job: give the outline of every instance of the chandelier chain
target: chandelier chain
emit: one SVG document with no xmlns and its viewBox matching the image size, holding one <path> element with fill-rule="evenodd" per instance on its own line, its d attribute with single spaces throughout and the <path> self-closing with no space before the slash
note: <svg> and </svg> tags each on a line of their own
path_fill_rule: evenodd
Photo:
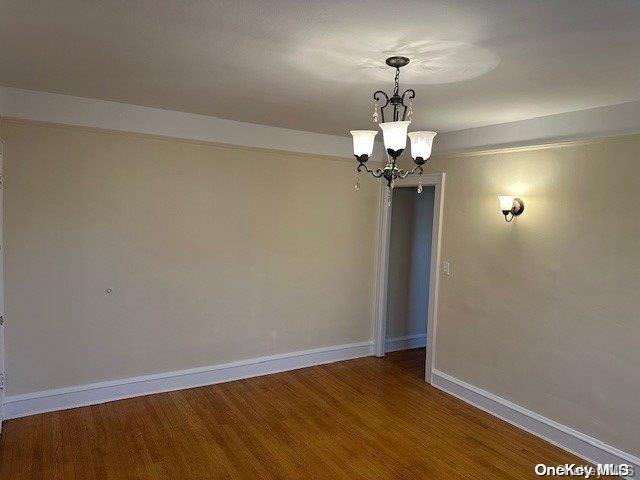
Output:
<svg viewBox="0 0 640 480">
<path fill-rule="evenodd" d="M 397 67 L 396 68 L 395 82 L 394 95 L 398 95 L 399 93 L 399 81 L 400 69 L 401 68 Z"/>
</svg>

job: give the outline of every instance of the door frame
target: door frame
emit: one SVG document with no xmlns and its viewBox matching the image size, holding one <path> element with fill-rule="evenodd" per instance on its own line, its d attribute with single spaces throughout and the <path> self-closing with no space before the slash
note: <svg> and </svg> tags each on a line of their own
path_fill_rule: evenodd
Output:
<svg viewBox="0 0 640 480">
<path fill-rule="evenodd" d="M 4 418 L 4 403 L 6 386 L 4 329 L 5 319 L 4 280 L 4 253 L 5 249 L 4 240 L 4 165 L 4 141 L 0 136 L 0 288 L 1 292 L 0 305 L 0 380 L 0 433 L 2 430 L 2 425 Z"/>
<path fill-rule="evenodd" d="M 427 340 L 425 366 L 425 381 L 431 385 L 435 359 L 438 310 L 438 300 L 441 254 L 441 237 L 444 201 L 445 173 L 430 173 L 421 175 L 422 186 L 435 186 L 430 265 L 429 301 L 427 317 Z M 374 355 L 382 358 L 385 354 L 388 271 L 392 209 L 387 204 L 386 184 L 381 183 L 379 198 L 379 215 L 377 229 L 377 252 L 375 266 L 374 307 Z M 402 179 L 395 180 L 395 188 L 412 187 L 417 187 L 419 179 L 416 175 Z"/>
</svg>

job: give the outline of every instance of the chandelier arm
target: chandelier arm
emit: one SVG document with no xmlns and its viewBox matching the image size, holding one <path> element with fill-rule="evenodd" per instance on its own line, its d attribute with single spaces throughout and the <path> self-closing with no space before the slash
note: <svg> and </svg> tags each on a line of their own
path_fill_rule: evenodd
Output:
<svg viewBox="0 0 640 480">
<path fill-rule="evenodd" d="M 380 169 L 373 170 L 369 168 L 363 163 L 362 163 L 358 165 L 357 170 L 359 172 L 361 172 L 363 169 L 367 172 L 375 175 L 375 171 L 376 171 Z"/>
<path fill-rule="evenodd" d="M 405 96 L 409 95 L 409 97 L 407 98 L 411 99 L 415 98 L 415 91 L 412 89 L 408 89 L 402 94 L 401 99 L 402 97 L 402 105 L 405 106 L 406 106 L 404 102 Z"/>
<path fill-rule="evenodd" d="M 383 174 L 383 170 L 379 168 L 373 170 L 367 167 L 364 163 L 360 163 L 357 168 L 357 172 L 361 172 L 363 170 L 371 174 L 376 178 L 380 178 Z"/>
<path fill-rule="evenodd" d="M 405 102 L 405 96 L 408 95 L 408 97 L 407 98 L 411 100 L 415 98 L 415 91 L 412 89 L 408 89 L 402 94 L 400 102 L 404 108 L 403 111 L 402 119 L 404 122 L 406 115 L 408 106 Z"/>
<path fill-rule="evenodd" d="M 402 179 L 406 178 L 409 175 L 417 174 L 422 175 L 423 173 L 423 169 L 421 165 L 416 165 L 412 170 L 408 171 L 402 170 L 403 169 L 398 169 L 397 174 L 398 177 Z"/>
<path fill-rule="evenodd" d="M 384 105 L 380 106 L 380 109 L 382 121 L 384 124 L 385 120 L 384 111 L 385 107 L 389 104 L 389 98 L 387 94 L 383 91 L 381 90 L 377 90 L 373 95 L 374 100 L 378 101 L 381 99 L 380 95 L 384 96 L 385 101 Z"/>
</svg>

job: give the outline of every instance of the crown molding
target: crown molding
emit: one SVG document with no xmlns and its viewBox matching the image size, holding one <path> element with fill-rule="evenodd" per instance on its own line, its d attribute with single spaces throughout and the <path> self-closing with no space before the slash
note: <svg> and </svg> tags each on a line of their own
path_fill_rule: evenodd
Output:
<svg viewBox="0 0 640 480">
<path fill-rule="evenodd" d="M 0 86 L 0 116 L 24 120 L 85 127 L 239 146 L 352 159 L 351 138 L 235 121 L 209 116 L 101 100 Z M 640 101 L 636 101 L 500 124 L 440 133 L 434 143 L 434 156 L 533 147 L 606 138 L 614 136 L 640 133 Z M 376 151 L 383 159 L 385 155 L 381 142 L 376 142 Z"/>
<path fill-rule="evenodd" d="M 441 133 L 434 144 L 434 154 L 441 156 L 445 155 L 481 151 L 494 152 L 498 150 L 515 149 L 526 147 L 565 144 L 624 135 L 640 133 L 640 101 L 624 103 L 506 123 Z"/>
<path fill-rule="evenodd" d="M 339 157 L 352 159 L 352 142 L 350 138 L 228 120 L 209 116 L 100 100 L 0 86 L 0 116 L 23 120 L 78 126 L 208 142 L 246 147 Z"/>
</svg>

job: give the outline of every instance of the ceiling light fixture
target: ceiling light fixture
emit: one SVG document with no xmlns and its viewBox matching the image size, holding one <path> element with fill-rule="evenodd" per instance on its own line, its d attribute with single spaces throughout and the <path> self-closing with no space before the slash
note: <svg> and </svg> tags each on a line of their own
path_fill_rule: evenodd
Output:
<svg viewBox="0 0 640 480">
<path fill-rule="evenodd" d="M 384 168 L 371 169 L 365 164 L 371 157 L 373 152 L 376 130 L 354 130 L 350 132 L 353 137 L 354 155 L 358 163 L 355 190 L 359 189 L 361 172 L 365 171 L 377 178 L 383 177 L 387 184 L 388 199 L 386 204 L 391 205 L 392 193 L 396 179 L 403 178 L 413 174 L 422 175 L 424 165 L 431 155 L 433 140 L 437 133 L 433 131 L 420 131 L 408 133 L 408 127 L 412 121 L 413 113 L 413 101 L 416 92 L 412 89 L 407 89 L 400 95 L 399 80 L 400 68 L 409 64 L 409 58 L 400 56 L 394 56 L 386 59 L 386 64 L 396 70 L 394 90 L 391 96 L 380 89 L 373 94 L 374 101 L 373 120 L 375 124 L 382 120 L 379 126 L 383 133 L 384 146 L 387 154 L 387 161 Z M 397 160 L 406 148 L 407 135 L 411 142 L 411 155 L 415 164 L 414 168 L 410 170 L 403 170 L 397 166 Z M 392 108 L 391 117 L 385 117 L 385 108 Z M 420 179 L 417 192 L 422 193 L 422 183 Z"/>
</svg>

